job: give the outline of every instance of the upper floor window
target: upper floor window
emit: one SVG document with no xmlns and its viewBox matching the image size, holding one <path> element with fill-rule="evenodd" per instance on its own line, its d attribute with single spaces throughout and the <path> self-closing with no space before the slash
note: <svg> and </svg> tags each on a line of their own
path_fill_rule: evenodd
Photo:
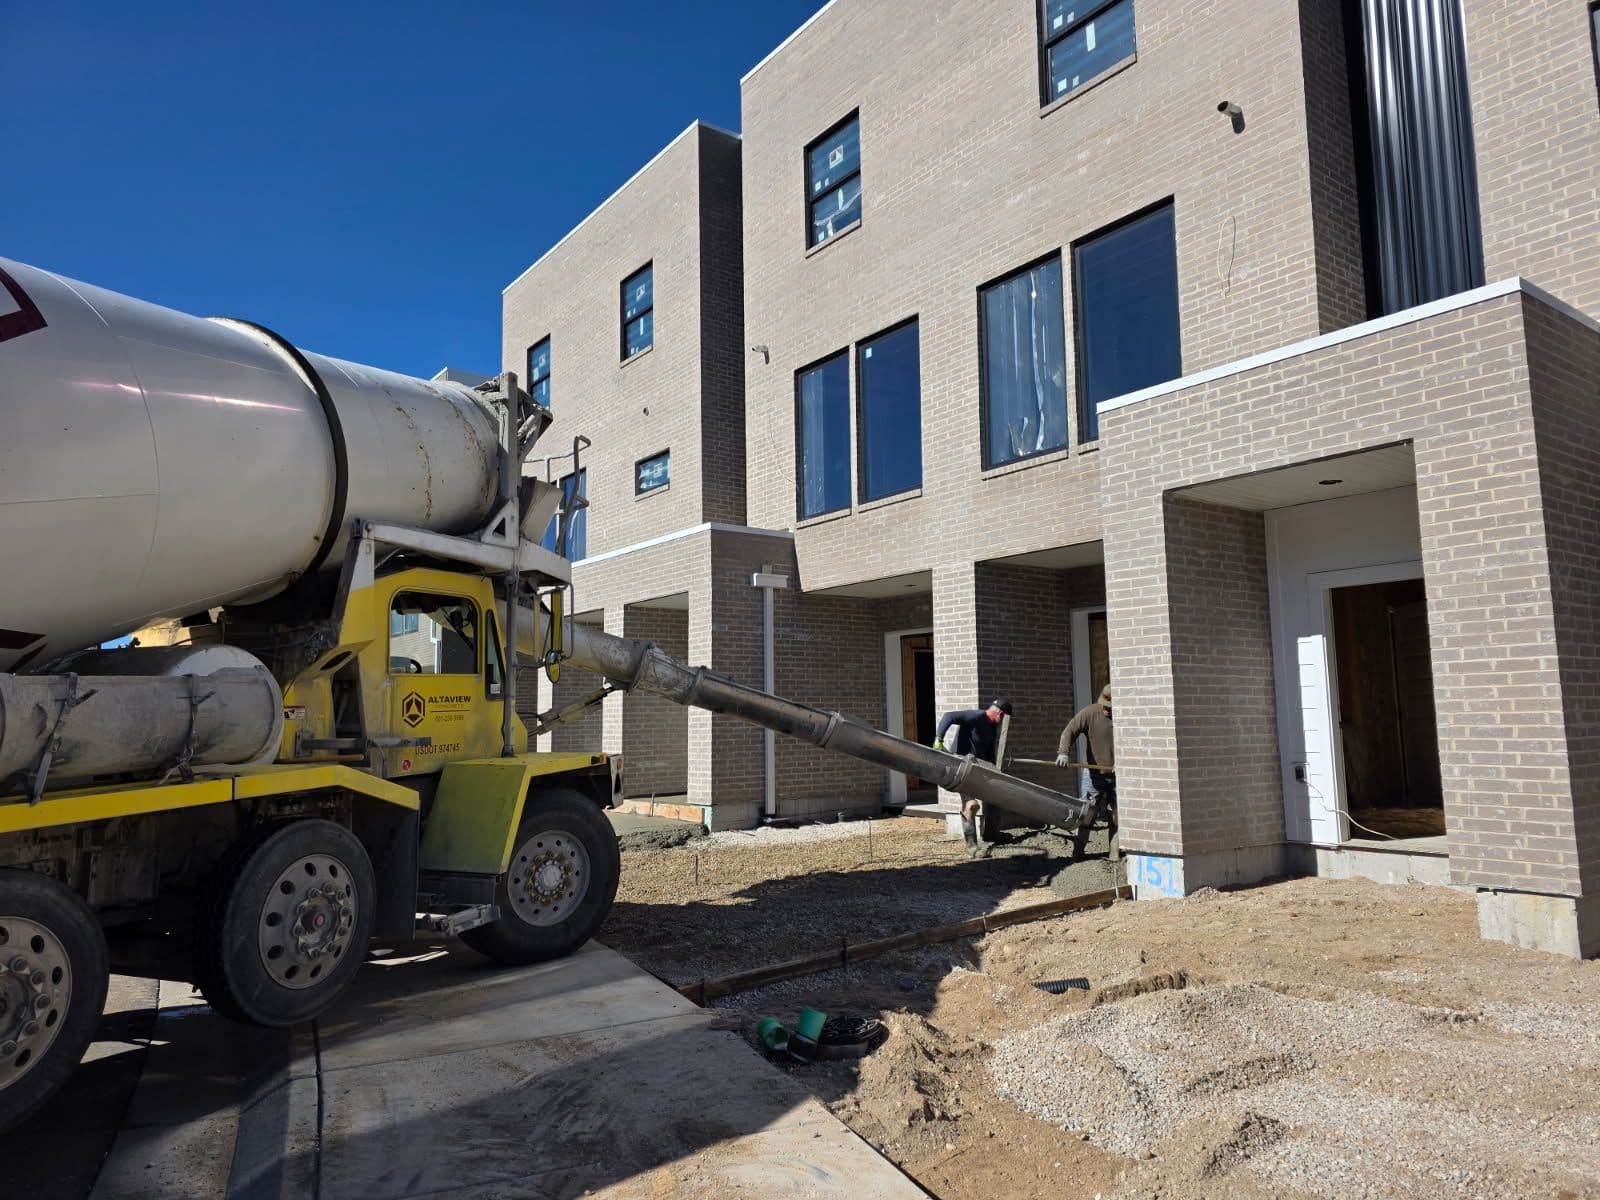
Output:
<svg viewBox="0 0 1600 1200">
<path fill-rule="evenodd" d="M 991 467 L 1050 451 L 1067 445 L 1064 304 L 1060 254 L 1056 254 L 980 290 L 981 406 L 983 423 L 984 467 Z"/>
<path fill-rule="evenodd" d="M 919 342 L 918 322 L 913 320 L 859 344 L 857 366 L 860 441 L 860 497 L 865 502 L 922 486 Z"/>
<path fill-rule="evenodd" d="M 1179 306 L 1173 208 L 1169 203 L 1079 243 L 1075 248 L 1076 332 L 1080 405 L 1080 440 L 1091 440 L 1098 434 L 1096 405 L 1105 400 L 1179 377 L 1181 373 Z"/>
<path fill-rule="evenodd" d="M 624 281 L 621 290 L 622 358 L 627 359 L 653 346 L 653 263 L 647 265 Z"/>
<path fill-rule="evenodd" d="M 796 374 L 796 406 L 798 474 L 798 513 L 801 520 L 850 507 L 850 409 L 848 352 L 841 351 L 828 359 Z"/>
<path fill-rule="evenodd" d="M 552 519 L 541 541 L 542 546 L 553 553 L 561 553 L 560 524 L 563 513 L 567 514 L 568 523 L 567 550 L 566 557 L 575 563 L 586 557 L 586 522 L 587 506 L 575 503 L 586 498 L 586 468 L 564 477 L 561 481 L 562 498 L 559 512 Z"/>
<path fill-rule="evenodd" d="M 548 408 L 550 404 L 551 352 L 551 339 L 546 337 L 528 349 L 527 368 L 527 390 L 536 403 Z"/>
<path fill-rule="evenodd" d="M 861 191 L 859 121 L 857 113 L 848 118 L 806 149 L 807 175 L 808 246 L 819 245 L 861 219 Z"/>
<path fill-rule="evenodd" d="M 667 486 L 670 481 L 670 451 L 665 451 L 638 461 L 635 467 L 636 494 L 643 494 Z"/>
<path fill-rule="evenodd" d="M 1045 89 L 1043 99 L 1047 104 L 1066 95 L 1128 59 L 1135 53 L 1134 0 L 1043 0 L 1042 27 Z"/>
</svg>

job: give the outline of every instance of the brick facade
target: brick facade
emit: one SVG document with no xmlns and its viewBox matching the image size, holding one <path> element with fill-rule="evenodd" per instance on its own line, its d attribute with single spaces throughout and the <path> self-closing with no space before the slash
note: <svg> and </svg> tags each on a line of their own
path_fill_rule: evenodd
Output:
<svg viewBox="0 0 1600 1200">
<path fill-rule="evenodd" d="M 553 337 L 554 450 L 589 435 L 589 560 L 574 567 L 577 603 L 614 633 L 636 632 L 671 611 L 670 639 L 693 661 L 754 684 L 761 681 L 761 570 L 790 578 L 775 600 L 778 693 L 880 723 L 893 705 L 884 634 L 932 627 L 938 710 L 1013 698 L 1012 753 L 1045 759 L 1075 705 L 1072 612 L 1107 607 L 1125 849 L 1182 861 L 1181 890 L 1307 868 L 1285 739 L 1285 647 L 1275 640 L 1270 500 L 1222 502 L 1241 479 L 1406 443 L 1415 465 L 1382 485 L 1416 500 L 1452 881 L 1494 895 L 1534 895 L 1588 907 L 1600 929 L 1600 571 L 1595 407 L 1600 333 L 1547 296 L 1600 315 L 1600 114 L 1586 0 L 1463 0 L 1486 278 L 1523 276 L 1546 291 L 1509 285 L 1352 330 L 1370 314 L 1358 163 L 1366 135 L 1352 106 L 1346 6 L 1314 0 L 1136 0 L 1137 57 L 1059 103 L 1039 106 L 1039 17 L 1032 0 L 956 0 L 916 20 L 871 0 L 835 0 L 741 82 L 742 140 L 696 124 L 505 292 L 505 365 L 520 372 L 528 344 Z M 1105 410 L 1096 442 L 1081 439 L 1072 245 L 1122 218 L 1169 199 L 1174 209 L 1182 370 L 1194 379 Z M 886 500 L 859 500 L 857 365 L 851 353 L 852 504 L 842 513 L 798 521 L 795 372 L 914 316 L 920 344 L 922 486 Z M 1064 262 L 1068 446 L 986 470 L 980 393 L 979 288 L 1057 252 Z M 764 797 L 760 732 L 701 712 L 668 713 L 616 696 L 549 745 L 591 740 L 640 760 L 629 791 L 677 781 L 717 827 L 755 823 Z M 851 112 L 859 115 L 863 200 L 860 226 L 808 249 L 804 147 Z M 885 794 L 883 771 L 780 741 L 775 759 L 780 814 L 872 808 Z M 655 348 L 619 363 L 618 284 L 646 260 L 655 263 Z M 633 462 L 671 447 L 671 488 L 635 499 Z M 1555 935 L 1498 929 L 1493 934 L 1544 945 Z M 1243 108 L 1242 128 L 1217 110 L 1224 100 Z"/>
</svg>

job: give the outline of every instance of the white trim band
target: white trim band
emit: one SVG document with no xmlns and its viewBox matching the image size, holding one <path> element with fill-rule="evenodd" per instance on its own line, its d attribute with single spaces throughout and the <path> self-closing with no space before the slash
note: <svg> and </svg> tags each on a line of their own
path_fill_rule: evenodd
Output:
<svg viewBox="0 0 1600 1200">
<path fill-rule="evenodd" d="M 572 564 L 575 568 L 620 557 L 639 551 L 707 532 L 738 534 L 779 538 L 793 540 L 792 531 L 766 529 L 719 522 L 706 522 L 658 536 L 635 544 L 584 558 Z"/>
</svg>

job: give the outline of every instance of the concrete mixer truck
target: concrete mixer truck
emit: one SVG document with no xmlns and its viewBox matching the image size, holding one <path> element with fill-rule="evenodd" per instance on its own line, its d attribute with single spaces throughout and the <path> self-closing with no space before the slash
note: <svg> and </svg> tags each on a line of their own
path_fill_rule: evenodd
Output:
<svg viewBox="0 0 1600 1200">
<path fill-rule="evenodd" d="M 550 417 L 508 375 L 478 388 L 419 380 L 314 354 L 249 321 L 192 317 L 0 258 L 0 1130 L 16 1124 L 64 1083 L 94 1035 L 112 970 L 193 981 L 218 1012 L 245 1022 L 282 1027 L 316 1017 L 350 981 L 373 941 L 451 935 L 497 962 L 526 963 L 570 953 L 598 930 L 618 887 L 618 845 L 603 811 L 620 796 L 622 762 L 604 753 L 536 753 L 516 706 L 518 661 L 556 673 L 568 662 L 608 681 L 730 715 L 990 801 L 1026 818 L 1072 828 L 1086 815 L 1083 803 L 988 767 L 895 738 L 852 718 L 796 704 L 570 620 L 566 534 L 581 501 L 523 470 Z M 161 620 L 180 631 L 164 645 L 106 645 Z"/>
</svg>

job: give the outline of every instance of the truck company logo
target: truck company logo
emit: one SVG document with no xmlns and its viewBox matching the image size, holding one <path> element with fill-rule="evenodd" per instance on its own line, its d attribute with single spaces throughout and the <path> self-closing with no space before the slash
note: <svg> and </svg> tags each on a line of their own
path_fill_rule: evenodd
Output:
<svg viewBox="0 0 1600 1200">
<path fill-rule="evenodd" d="M 420 724 L 426 717 L 427 703 L 423 696 L 416 692 L 410 692 L 403 698 L 401 706 L 402 719 L 407 726 L 414 728 Z"/>
</svg>

